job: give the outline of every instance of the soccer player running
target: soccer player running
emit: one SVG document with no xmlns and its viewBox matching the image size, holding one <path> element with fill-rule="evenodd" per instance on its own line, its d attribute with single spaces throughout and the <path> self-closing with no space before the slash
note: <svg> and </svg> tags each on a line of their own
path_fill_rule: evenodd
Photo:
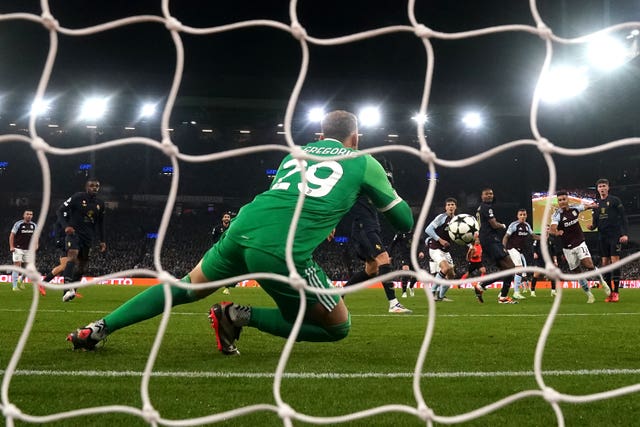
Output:
<svg viewBox="0 0 640 427">
<path fill-rule="evenodd" d="M 515 267 L 511 258 L 505 248 L 499 235 L 501 231 L 506 230 L 506 225 L 497 221 L 493 208 L 494 196 L 493 190 L 489 187 L 485 187 L 481 193 L 481 203 L 477 210 L 477 219 L 480 227 L 479 232 L 479 237 L 485 259 L 492 261 L 501 270 L 507 270 Z M 508 296 L 511 280 L 511 276 L 502 277 L 502 286 L 498 302 L 501 304 L 516 304 L 519 303 Z M 483 291 L 487 284 L 481 284 Z M 478 298 L 481 302 L 482 295 Z"/>
<path fill-rule="evenodd" d="M 404 233 L 397 233 L 394 237 L 392 242 L 389 246 L 389 250 L 397 267 L 404 271 L 409 271 L 411 263 L 411 251 L 412 239 L 413 237 L 411 232 Z M 402 298 L 407 298 L 407 290 L 410 296 L 414 297 L 414 290 L 415 282 L 410 275 L 405 275 L 400 277 L 402 292 Z M 424 253 L 419 251 L 418 256 L 419 259 L 424 258 Z"/>
<path fill-rule="evenodd" d="M 434 277 L 451 280 L 455 278 L 455 274 L 454 263 L 450 251 L 451 238 L 448 233 L 447 226 L 455 214 L 457 207 L 457 199 L 450 197 L 445 200 L 445 212 L 435 217 L 425 229 L 427 236 L 426 244 L 429 249 L 429 257 L 437 264 L 438 271 Z M 446 297 L 446 293 L 450 286 L 445 284 L 441 284 L 433 287 L 434 298 L 438 301 L 451 302 L 452 300 Z"/>
<path fill-rule="evenodd" d="M 527 218 L 527 210 L 522 208 L 517 211 L 517 220 L 512 222 L 507 228 L 504 236 L 502 242 L 506 248 L 513 262 L 516 267 L 526 267 L 527 265 L 525 257 L 523 253 L 528 242 L 528 237 L 531 236 L 535 240 L 539 240 L 539 236 L 535 235 L 530 224 L 526 222 Z M 523 274 L 517 271 L 514 277 L 514 289 L 513 298 L 518 299 L 526 299 L 519 290 L 522 284 Z"/>
<path fill-rule="evenodd" d="M 581 266 L 586 269 L 592 271 L 596 271 L 579 222 L 579 214 L 587 208 L 596 208 L 598 204 L 586 204 L 569 205 L 569 199 L 566 191 L 560 191 L 556 194 L 559 207 L 552 216 L 549 233 L 555 236 L 560 236 L 563 247 L 563 251 L 571 272 L 579 274 Z M 587 296 L 587 303 L 595 303 L 595 298 L 590 290 L 589 285 L 586 279 L 580 279 L 579 283 Z M 604 279 L 600 275 L 600 280 L 606 293 L 611 293 L 608 285 L 604 284 Z"/>
<path fill-rule="evenodd" d="M 360 195 L 351 209 L 354 219 L 352 224 L 351 241 L 356 254 L 365 264 L 365 269 L 354 274 L 344 286 L 349 286 L 357 284 L 379 275 L 383 275 L 392 271 L 391 261 L 389 253 L 382 242 L 381 235 L 381 229 L 376 208 L 366 195 Z M 411 314 L 412 310 L 405 307 L 396 299 L 393 280 L 388 280 L 382 283 L 385 294 L 388 301 L 388 313 L 403 314 Z"/>
<path fill-rule="evenodd" d="M 222 239 L 206 252 L 201 260 L 182 281 L 192 284 L 185 289 L 171 286 L 172 305 L 191 303 L 210 295 L 215 289 L 203 289 L 198 283 L 222 280 L 251 273 L 268 272 L 287 278 L 291 275 L 285 260 L 286 244 L 290 225 L 299 196 L 303 193 L 305 198 L 293 241 L 293 258 L 297 273 L 309 286 L 320 289 L 333 288 L 332 283 L 321 268 L 312 258 L 312 253 L 328 236 L 340 220 L 351 208 L 360 193 L 366 194 L 397 230 L 408 231 L 413 227 L 413 216 L 409 205 L 398 196 L 391 186 L 381 165 L 370 155 L 358 155 L 358 129 L 356 116 L 345 111 L 333 111 L 325 116 L 322 122 L 323 139 L 300 148 L 308 154 L 322 157 L 345 155 L 343 160 L 304 160 L 306 184 L 302 182 L 300 162 L 289 153 L 281 163 L 271 187 L 241 209 Z M 248 326 L 279 337 L 289 337 L 300 306 L 300 291 L 288 283 L 272 279 L 260 279 L 260 285 L 276 303 L 277 307 L 249 307 L 228 302 L 214 303 L 209 313 L 219 351 L 226 355 L 240 354 L 235 344 L 243 327 Z M 98 342 L 119 329 L 156 316 L 163 312 L 165 301 L 163 285 L 157 285 L 142 292 L 103 318 L 69 334 L 67 338 L 76 349 L 93 350 Z M 350 331 L 350 315 L 340 295 L 319 294 L 306 290 L 307 310 L 302 326 L 297 337 L 298 341 L 326 342 L 342 340 Z"/>
<path fill-rule="evenodd" d="M 609 194 L 609 180 L 602 178 L 596 182 L 596 186 L 599 196 L 597 210 L 594 210 L 593 217 L 593 222 L 589 228 L 592 230 L 598 229 L 599 233 L 599 248 L 603 267 L 620 260 L 622 249 L 622 244 L 628 243 L 628 220 L 625 213 L 623 204 L 620 198 Z M 604 277 L 607 284 L 611 284 L 613 278 L 613 292 L 604 300 L 607 302 L 619 302 L 619 288 L 621 272 L 620 267 L 610 272 L 605 273 Z"/>
<path fill-rule="evenodd" d="M 482 248 L 477 231 L 474 235 L 474 242 L 468 245 L 468 248 L 466 256 L 468 263 L 467 270 L 461 277 L 461 279 L 465 279 L 479 275 L 480 279 L 486 274 L 486 268 L 482 261 Z M 483 295 L 484 289 L 482 281 L 478 281 L 474 286 L 475 293 L 476 297 L 480 303 L 483 303 Z"/>
<path fill-rule="evenodd" d="M 546 268 L 545 261 L 542 254 L 541 244 L 542 240 L 540 238 L 533 240 L 533 265 L 539 267 Z M 547 238 L 547 244 L 549 253 L 555 266 L 558 267 L 558 262 L 557 249 L 555 242 L 555 237 L 550 235 L 549 234 L 549 224 L 546 228 Z M 544 274 L 537 271 L 533 273 L 531 284 L 531 297 L 536 297 L 536 288 L 538 280 L 542 277 L 544 277 Z M 552 280 L 551 283 L 551 296 L 555 296 L 556 294 L 555 288 L 556 282 Z"/>
<path fill-rule="evenodd" d="M 60 206 L 57 211 L 58 220 L 63 228 L 65 233 L 66 264 L 63 271 L 65 284 L 78 281 L 87 270 L 90 252 L 93 242 L 97 239 L 101 252 L 106 251 L 104 216 L 104 202 L 97 197 L 100 187 L 100 181 L 91 177 L 86 183 L 84 192 L 75 193 Z M 63 296 L 63 302 L 69 302 L 76 297 L 76 290 L 72 288 L 66 291 Z"/>
<path fill-rule="evenodd" d="M 37 228 L 37 224 L 32 221 L 34 215 L 33 211 L 28 209 L 23 212 L 22 219 L 15 222 L 9 234 L 9 248 L 12 255 L 13 264 L 18 267 L 24 267 L 26 263 L 30 260 L 28 256 L 28 249 L 31 239 Z M 17 271 L 12 271 L 12 290 L 16 291 L 20 290 L 19 285 L 19 275 Z M 46 293 L 44 288 L 40 285 L 39 290 L 43 297 Z"/>
</svg>

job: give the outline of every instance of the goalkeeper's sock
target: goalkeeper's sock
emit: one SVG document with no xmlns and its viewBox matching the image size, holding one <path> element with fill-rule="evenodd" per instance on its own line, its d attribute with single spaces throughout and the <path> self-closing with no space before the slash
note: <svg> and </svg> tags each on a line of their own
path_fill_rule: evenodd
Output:
<svg viewBox="0 0 640 427">
<path fill-rule="evenodd" d="M 113 332 L 124 327 L 155 317 L 163 312 L 165 302 L 163 284 L 159 284 L 152 287 L 132 298 L 103 318 L 107 326 L 109 333 Z M 172 306 L 193 302 L 199 299 L 196 294 L 192 289 L 185 289 L 171 286 L 170 290 L 172 297 Z M 190 283 L 190 279 L 187 274 L 181 281 L 186 283 Z"/>
<path fill-rule="evenodd" d="M 55 276 L 53 273 L 53 272 L 50 271 L 45 277 L 43 280 L 44 282 L 48 282 L 52 280 Z"/>
<path fill-rule="evenodd" d="M 251 318 L 247 326 L 258 328 L 256 329 L 279 337 L 288 338 L 293 327 L 293 322 L 286 321 L 278 308 L 251 307 Z M 340 325 L 328 326 L 324 328 L 318 325 L 303 322 L 296 341 L 321 342 L 326 342 L 337 341 L 344 338 L 348 334 L 350 327 L 351 319 L 349 314 L 349 319 Z"/>
<path fill-rule="evenodd" d="M 531 286 L 531 291 L 534 292 L 535 292 L 538 279 L 538 278 L 534 276 L 532 279 Z"/>
</svg>

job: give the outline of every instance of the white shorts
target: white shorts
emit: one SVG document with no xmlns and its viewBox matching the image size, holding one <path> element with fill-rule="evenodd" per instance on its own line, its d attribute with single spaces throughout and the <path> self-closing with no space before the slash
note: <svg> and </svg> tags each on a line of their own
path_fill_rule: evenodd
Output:
<svg viewBox="0 0 640 427">
<path fill-rule="evenodd" d="M 433 261 L 429 261 L 429 273 L 433 275 L 435 275 L 438 271 L 438 265 Z"/>
<path fill-rule="evenodd" d="M 30 257 L 28 255 L 28 251 L 23 249 L 15 248 L 12 254 L 12 258 L 14 263 L 17 262 L 26 263 L 30 261 Z"/>
<path fill-rule="evenodd" d="M 589 250 L 585 242 L 580 243 L 582 244 L 570 249 L 563 248 L 563 252 L 567 261 L 570 270 L 575 270 L 579 266 L 582 259 L 589 258 L 591 257 Z"/>
<path fill-rule="evenodd" d="M 513 262 L 516 267 L 525 267 L 527 266 L 526 261 L 523 254 L 515 248 L 512 248 L 508 250 L 509 255 Z"/>
<path fill-rule="evenodd" d="M 436 267 L 436 272 L 437 272 L 442 261 L 445 261 L 452 266 L 454 266 L 453 260 L 450 252 L 446 252 L 439 249 L 429 249 L 429 253 L 431 260 L 435 263 Z"/>
</svg>

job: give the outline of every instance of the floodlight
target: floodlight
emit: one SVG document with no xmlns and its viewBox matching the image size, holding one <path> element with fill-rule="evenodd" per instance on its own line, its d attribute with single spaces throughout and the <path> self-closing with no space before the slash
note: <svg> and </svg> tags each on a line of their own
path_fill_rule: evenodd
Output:
<svg viewBox="0 0 640 427">
<path fill-rule="evenodd" d="M 47 100 L 43 99 L 41 99 L 33 102 L 31 108 L 31 114 L 37 116 L 43 115 L 49 111 L 51 102 Z"/>
<path fill-rule="evenodd" d="M 364 107 L 360 112 L 358 116 L 361 127 L 370 127 L 375 126 L 379 124 L 381 119 L 381 113 L 377 107 Z"/>
<path fill-rule="evenodd" d="M 410 118 L 418 123 L 416 124 L 425 124 L 428 120 L 428 116 L 425 114 L 416 113 L 415 115 Z"/>
<path fill-rule="evenodd" d="M 557 102 L 577 96 L 581 93 L 588 87 L 589 83 L 585 67 L 578 68 L 569 66 L 560 66 L 549 71 L 544 78 L 540 81 L 541 99 L 546 102 L 552 103 Z"/>
<path fill-rule="evenodd" d="M 308 120 L 311 122 L 318 123 L 316 122 L 321 122 L 325 115 L 325 110 L 321 107 L 315 107 L 311 109 L 310 109 L 308 113 Z"/>
<path fill-rule="evenodd" d="M 471 129 L 477 129 L 483 126 L 483 120 L 481 114 L 477 112 L 468 112 L 463 115 L 462 121 L 466 128 Z"/>
<path fill-rule="evenodd" d="M 140 110 L 139 115 L 142 118 L 148 118 L 154 116 L 156 112 L 156 104 L 154 103 L 146 103 L 141 106 Z"/>
<path fill-rule="evenodd" d="M 587 57 L 592 66 L 602 70 L 612 70 L 624 64 L 629 59 L 629 49 L 622 42 L 611 37 L 600 37 L 589 44 L 587 48 Z"/>
<path fill-rule="evenodd" d="M 106 98 L 101 98 L 95 97 L 93 98 L 89 98 L 85 100 L 81 108 L 80 119 L 89 120 L 95 120 L 101 118 L 106 113 L 107 109 L 108 99 Z"/>
</svg>

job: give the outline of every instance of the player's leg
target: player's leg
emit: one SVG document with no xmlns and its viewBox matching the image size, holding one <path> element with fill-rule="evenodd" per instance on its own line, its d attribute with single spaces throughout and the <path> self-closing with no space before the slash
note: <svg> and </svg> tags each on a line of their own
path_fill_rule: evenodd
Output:
<svg viewBox="0 0 640 427">
<path fill-rule="evenodd" d="M 610 262 L 613 263 L 619 263 L 622 253 L 622 245 L 619 240 L 619 236 L 615 236 L 609 240 L 611 245 Z M 621 268 L 619 267 L 612 271 L 613 290 L 611 294 L 612 298 L 612 302 L 619 302 L 619 289 L 621 277 Z"/>
<path fill-rule="evenodd" d="M 580 267 L 589 270 L 593 270 L 594 266 L 587 247 L 584 241 L 582 244 L 569 250 L 569 255 L 565 254 L 567 258 L 571 272 L 575 274 L 581 271 Z M 595 303 L 595 298 L 591 292 L 587 279 L 580 279 L 578 282 L 587 296 L 587 303 Z"/>
<path fill-rule="evenodd" d="M 525 299 L 521 292 L 522 280 L 522 275 L 520 272 L 516 272 L 513 277 L 514 288 L 513 299 Z M 517 249 L 513 248 L 508 250 L 509 255 L 515 267 L 522 267 L 523 265 L 522 255 Z"/>
<path fill-rule="evenodd" d="M 489 256 L 495 260 L 497 267 L 501 270 L 513 269 L 515 266 L 511 258 L 504 247 L 501 242 L 495 242 L 489 246 Z M 509 304 L 518 302 L 513 300 L 508 295 L 512 277 L 511 275 L 507 275 L 502 278 L 502 286 L 498 302 L 503 304 L 507 303 Z"/>
<path fill-rule="evenodd" d="M 75 349 L 80 348 L 93 351 L 97 343 L 113 332 L 139 322 L 155 317 L 164 311 L 165 300 L 164 285 L 160 284 L 151 287 L 130 299 L 103 318 L 75 331 L 68 335 L 67 340 L 72 342 Z M 201 283 L 223 279 L 247 273 L 242 254 L 228 239 L 222 239 L 211 248 L 197 265 L 188 275 L 180 280 L 184 283 Z M 184 304 L 196 301 L 213 293 L 217 289 L 195 287 L 183 288 L 170 286 L 170 293 L 172 297 L 172 306 Z M 221 245 L 225 241 L 228 245 Z"/>
<path fill-rule="evenodd" d="M 12 289 L 13 291 L 17 291 L 19 290 L 18 285 L 18 278 L 19 274 L 17 270 L 12 270 L 11 277 L 12 275 Z M 20 267 L 22 263 L 17 254 L 18 249 L 15 249 L 12 255 L 13 259 L 13 265 L 17 267 Z"/>
<path fill-rule="evenodd" d="M 615 246 L 612 248 L 611 242 L 608 238 L 608 236 L 601 233 L 599 237 L 599 246 L 601 258 L 601 266 L 605 267 L 612 263 L 612 256 L 615 252 Z M 603 275 L 604 282 L 614 291 L 612 293 L 616 291 L 615 285 L 615 281 L 613 279 L 613 272 L 606 272 Z M 613 302 L 613 297 L 610 293 L 605 300 L 605 302 Z"/>
<path fill-rule="evenodd" d="M 272 298 L 278 307 L 251 307 L 234 304 L 216 304 L 218 312 L 224 310 L 225 317 L 212 313 L 223 320 L 228 319 L 234 327 L 241 328 L 245 326 L 254 327 L 269 334 L 286 338 L 290 335 L 300 307 L 300 299 L 299 292 L 287 283 L 273 280 L 261 280 L 260 285 Z M 340 340 L 347 336 L 350 329 L 350 315 L 343 300 L 337 295 L 316 294 L 306 290 L 307 312 L 296 341 L 327 342 Z M 268 271 L 288 277 L 286 262 L 275 255 L 256 249 L 247 248 L 245 251 L 247 268 L 251 271 Z M 300 275 L 304 278 L 309 286 L 322 289 L 332 288 L 333 285 L 319 265 L 309 258 L 308 260 L 295 262 Z"/>
</svg>

